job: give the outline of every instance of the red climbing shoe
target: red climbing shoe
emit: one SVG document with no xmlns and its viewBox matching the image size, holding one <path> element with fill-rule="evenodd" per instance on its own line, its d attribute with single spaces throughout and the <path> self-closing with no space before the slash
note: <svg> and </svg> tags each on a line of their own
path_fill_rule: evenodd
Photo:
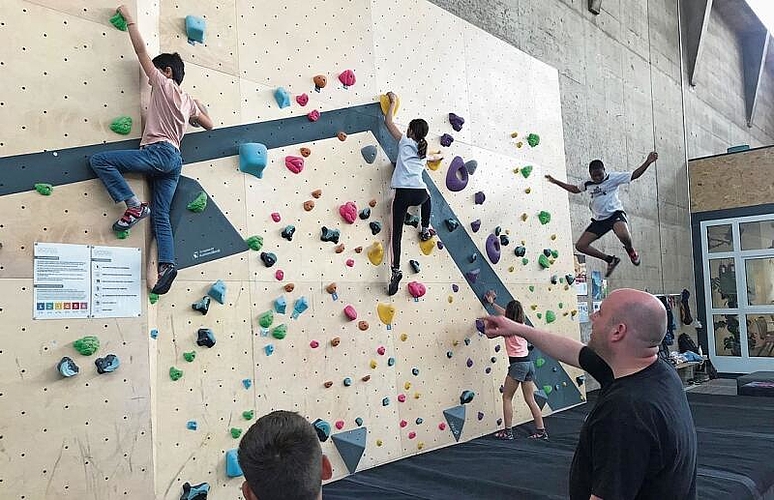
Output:
<svg viewBox="0 0 774 500">
<path fill-rule="evenodd" d="M 633 265 L 638 266 L 640 265 L 640 259 L 639 255 L 635 249 L 631 248 L 630 250 L 627 250 L 627 252 L 631 261 Z"/>
<path fill-rule="evenodd" d="M 151 211 L 147 203 L 143 203 L 136 207 L 131 207 L 127 208 L 122 217 L 112 225 L 113 230 L 117 232 L 128 230 L 142 220 L 150 215 Z"/>
<path fill-rule="evenodd" d="M 614 256 L 612 261 L 609 262 L 607 267 L 607 271 L 606 272 L 605 277 L 609 277 L 613 272 L 617 266 L 621 261 L 620 258 Z"/>
</svg>

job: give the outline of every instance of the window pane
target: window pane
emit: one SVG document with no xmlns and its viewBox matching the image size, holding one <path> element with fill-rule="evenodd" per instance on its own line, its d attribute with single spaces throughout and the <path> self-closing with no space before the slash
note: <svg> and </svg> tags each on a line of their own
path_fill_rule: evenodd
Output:
<svg viewBox="0 0 774 500">
<path fill-rule="evenodd" d="M 774 314 L 760 315 L 747 315 L 748 343 L 748 353 L 750 357 L 774 357 Z"/>
<path fill-rule="evenodd" d="M 733 251 L 732 227 L 729 223 L 724 225 L 712 226 L 707 227 L 707 234 L 708 248 L 707 247 L 708 253 Z"/>
<path fill-rule="evenodd" d="M 741 356 L 741 347 L 739 337 L 739 321 L 737 315 L 713 315 L 713 325 L 715 341 L 715 347 L 716 355 L 721 356 Z"/>
<path fill-rule="evenodd" d="M 730 258 L 712 259 L 709 261 L 710 271 L 710 280 L 713 308 L 734 308 L 738 307 L 736 284 L 734 259 Z"/>
<path fill-rule="evenodd" d="M 770 305 L 774 304 L 774 258 L 758 258 L 754 259 L 745 259 L 747 283 L 748 303 L 751 305 Z"/>
<path fill-rule="evenodd" d="M 754 250 L 774 248 L 774 220 L 755 222 L 739 224 L 741 246 L 741 250 Z"/>
</svg>

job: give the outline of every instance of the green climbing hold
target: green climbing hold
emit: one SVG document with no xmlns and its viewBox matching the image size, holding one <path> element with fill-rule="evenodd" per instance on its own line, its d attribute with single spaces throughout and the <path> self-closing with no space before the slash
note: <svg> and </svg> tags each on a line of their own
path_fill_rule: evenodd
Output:
<svg viewBox="0 0 774 500">
<path fill-rule="evenodd" d="M 544 385 L 543 387 L 543 391 L 544 391 L 546 395 L 548 395 L 552 392 L 553 388 L 552 386 L 548 385 Z"/>
<path fill-rule="evenodd" d="M 268 310 L 260 315 L 258 319 L 259 325 L 263 328 L 268 328 L 273 322 L 273 310 Z"/>
<path fill-rule="evenodd" d="M 151 304 L 156 304 L 160 298 L 158 294 L 154 293 L 149 293 L 148 297 Z"/>
<path fill-rule="evenodd" d="M 287 333 L 287 327 L 285 324 L 281 324 L 276 327 L 271 332 L 273 337 L 279 340 L 284 339 Z"/>
<path fill-rule="evenodd" d="M 100 344 L 99 339 L 95 336 L 85 336 L 73 342 L 73 347 L 82 355 L 86 356 L 90 356 L 96 352 L 99 348 Z"/>
<path fill-rule="evenodd" d="M 540 140 L 540 138 L 538 134 L 530 133 L 527 137 L 527 142 L 530 146 L 531 147 L 535 147 L 539 144 Z"/>
<path fill-rule="evenodd" d="M 193 362 L 196 356 L 196 352 L 195 351 L 191 351 L 189 352 L 184 352 L 183 355 L 185 361 L 189 362 Z"/>
<path fill-rule="evenodd" d="M 536 315 L 538 319 L 542 319 L 542 313 L 536 313 Z"/>
<path fill-rule="evenodd" d="M 187 204 L 187 209 L 196 213 L 200 213 L 204 211 L 207 205 L 207 194 L 203 191 L 201 191 L 194 200 Z"/>
<path fill-rule="evenodd" d="M 555 259 L 559 257 L 559 254 L 558 250 L 551 250 L 551 256 Z"/>
<path fill-rule="evenodd" d="M 549 268 L 551 264 L 550 263 L 547 257 L 543 254 L 541 254 L 538 261 L 541 268 L 545 269 Z"/>
<path fill-rule="evenodd" d="M 535 288 L 534 285 L 530 285 L 528 288 L 530 292 L 534 292 Z"/>
<path fill-rule="evenodd" d="M 559 309 L 562 309 L 563 308 L 563 304 L 561 301 L 558 305 Z"/>
<path fill-rule="evenodd" d="M 115 233 L 117 238 L 122 240 L 128 238 L 130 234 L 130 230 L 128 229 L 126 230 L 120 231 L 116 231 Z"/>
<path fill-rule="evenodd" d="M 529 259 L 525 257 L 523 258 L 522 259 L 522 263 L 523 265 L 527 265 L 529 263 Z"/>
<path fill-rule="evenodd" d="M 242 413 L 242 417 L 246 420 L 252 420 L 254 417 L 254 410 L 247 410 Z"/>
<path fill-rule="evenodd" d="M 176 381 L 183 377 L 183 371 L 173 366 L 169 368 L 169 375 L 172 381 Z"/>
<path fill-rule="evenodd" d="M 49 196 L 52 192 L 54 187 L 50 184 L 44 183 L 37 183 L 33 185 L 35 186 L 34 187 L 37 192 L 42 195 Z"/>
<path fill-rule="evenodd" d="M 528 178 L 531 173 L 533 169 L 533 166 L 529 165 L 525 166 L 520 169 L 520 172 L 524 178 Z"/>
<path fill-rule="evenodd" d="M 245 240 L 245 242 L 251 250 L 257 251 L 261 250 L 263 243 L 263 238 L 260 236 L 251 236 Z"/>
<path fill-rule="evenodd" d="M 538 218 L 541 224 L 544 225 L 550 222 L 551 218 L 551 214 L 546 211 L 542 211 L 538 214 Z"/>
<path fill-rule="evenodd" d="M 114 132 L 118 134 L 124 135 L 128 135 L 131 131 L 133 122 L 131 117 L 127 116 L 122 116 L 113 120 L 109 128 Z"/>
<path fill-rule="evenodd" d="M 555 321 L 556 319 L 556 313 L 550 310 L 547 310 L 545 314 L 546 323 L 551 323 Z"/>
<path fill-rule="evenodd" d="M 546 362 L 547 361 L 543 358 L 537 358 L 535 361 L 536 368 L 541 368 Z"/>
<path fill-rule="evenodd" d="M 125 18 L 117 11 L 110 19 L 111 24 L 116 28 L 121 31 L 127 31 L 128 27 Z"/>
<path fill-rule="evenodd" d="M 231 428 L 230 431 L 232 438 L 237 439 L 241 436 L 242 432 L 242 429 L 238 428 Z"/>
</svg>

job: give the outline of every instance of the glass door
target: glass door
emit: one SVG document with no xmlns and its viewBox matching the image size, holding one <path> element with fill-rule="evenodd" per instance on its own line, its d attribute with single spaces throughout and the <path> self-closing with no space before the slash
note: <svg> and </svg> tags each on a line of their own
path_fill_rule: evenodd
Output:
<svg viewBox="0 0 774 500">
<path fill-rule="evenodd" d="M 709 357 L 719 372 L 746 373 L 759 370 L 774 370 L 774 215 L 767 215 L 701 222 L 702 246 L 702 262 L 704 273 L 706 324 L 708 335 Z"/>
</svg>

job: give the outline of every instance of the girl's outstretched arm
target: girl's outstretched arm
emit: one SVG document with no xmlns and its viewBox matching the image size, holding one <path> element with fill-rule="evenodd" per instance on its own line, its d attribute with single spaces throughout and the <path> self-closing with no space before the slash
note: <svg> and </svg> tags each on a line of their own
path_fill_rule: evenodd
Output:
<svg viewBox="0 0 774 500">
<path fill-rule="evenodd" d="M 384 117 L 386 127 L 395 140 L 398 141 L 403 137 L 401 132 L 395 124 L 393 120 L 393 116 L 397 105 L 397 96 L 392 92 L 388 92 L 387 95 L 390 101 L 390 105 L 388 110 Z"/>
</svg>

